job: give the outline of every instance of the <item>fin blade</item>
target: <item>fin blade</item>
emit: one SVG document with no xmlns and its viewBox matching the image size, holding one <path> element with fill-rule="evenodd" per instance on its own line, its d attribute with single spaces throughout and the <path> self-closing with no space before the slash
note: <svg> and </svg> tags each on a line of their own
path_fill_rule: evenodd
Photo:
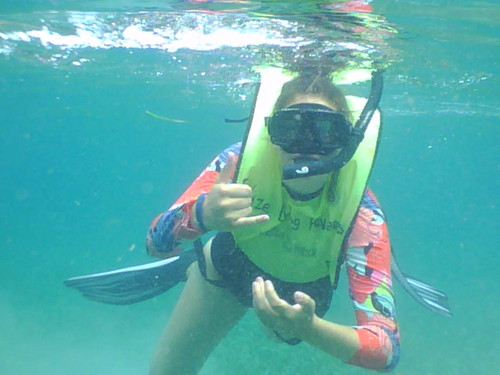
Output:
<svg viewBox="0 0 500 375">
<path fill-rule="evenodd" d="M 100 293 L 93 291 L 81 291 L 81 293 L 85 298 L 101 303 L 115 305 L 129 305 L 144 301 L 155 297 L 167 291 L 169 288 L 151 288 L 138 290 L 134 293 L 127 294 L 126 296 L 109 293 Z"/>
<path fill-rule="evenodd" d="M 182 253 L 178 256 L 164 260 L 110 271 L 75 277 L 65 280 L 64 284 L 79 291 L 84 297 L 98 302 L 117 305 L 127 305 L 143 301 L 155 297 L 171 288 L 181 282 L 186 280 L 186 273 L 188 266 L 196 260 L 196 253 L 193 249 Z"/>
<path fill-rule="evenodd" d="M 393 254 L 391 255 L 391 270 L 395 278 L 400 284 L 415 300 L 428 309 L 444 316 L 450 317 L 453 315 L 449 305 L 448 297 L 445 293 L 426 283 L 402 273 Z"/>
<path fill-rule="evenodd" d="M 162 260 L 139 265 L 108 271 L 86 275 L 74 277 L 70 278 L 65 281 L 65 284 L 77 284 L 80 282 L 86 283 L 90 280 L 94 280 L 98 278 L 102 278 L 103 279 L 108 277 L 111 278 L 115 275 L 122 275 L 126 273 L 131 273 L 143 271 L 160 267 L 176 261 L 181 257 L 176 256 L 174 257 Z"/>
<path fill-rule="evenodd" d="M 449 305 L 448 296 L 443 292 L 419 280 L 413 278 L 407 275 L 403 274 L 406 281 L 409 286 L 414 293 L 418 296 L 417 301 L 419 302 L 429 309 L 438 313 L 445 316 L 449 316 L 449 317 L 453 315 Z"/>
</svg>

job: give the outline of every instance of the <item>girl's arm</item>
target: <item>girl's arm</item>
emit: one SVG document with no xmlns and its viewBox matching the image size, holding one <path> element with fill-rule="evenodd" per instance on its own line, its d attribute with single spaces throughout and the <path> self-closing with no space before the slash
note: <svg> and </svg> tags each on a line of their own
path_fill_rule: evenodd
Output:
<svg viewBox="0 0 500 375">
<path fill-rule="evenodd" d="M 239 155 L 241 143 L 238 143 L 228 148 L 218 155 L 177 200 L 169 210 L 160 214 L 153 220 L 147 233 L 146 246 L 149 255 L 161 258 L 168 258 L 174 256 L 179 253 L 190 243 L 203 234 L 196 222 L 194 212 L 196 202 L 201 194 L 209 192 L 225 164 L 230 153 Z"/>
<path fill-rule="evenodd" d="M 386 221 L 380 206 L 372 192 L 368 188 L 363 199 L 352 231 L 347 243 L 346 266 L 349 283 L 349 289 L 358 325 L 354 327 L 359 341 L 359 348 L 349 361 L 351 364 L 367 368 L 388 371 L 394 368 L 399 359 L 399 330 L 396 318 L 390 266 L 391 260 L 391 248 Z"/>
<path fill-rule="evenodd" d="M 253 303 L 256 314 L 266 326 L 279 332 L 283 338 L 299 338 L 333 356 L 353 365 L 381 371 L 389 371 L 397 364 L 399 357 L 399 339 L 398 328 L 395 317 L 390 268 L 390 248 L 385 221 L 379 206 L 371 192 L 367 192 L 360 207 L 356 221 L 348 241 L 347 260 L 347 271 L 349 279 L 350 294 L 353 302 L 358 324 L 354 327 L 337 324 L 318 317 L 315 313 L 315 301 L 306 294 L 298 291 L 294 293 L 295 304 L 290 304 L 278 296 L 271 281 L 258 277 L 253 284 Z"/>
</svg>

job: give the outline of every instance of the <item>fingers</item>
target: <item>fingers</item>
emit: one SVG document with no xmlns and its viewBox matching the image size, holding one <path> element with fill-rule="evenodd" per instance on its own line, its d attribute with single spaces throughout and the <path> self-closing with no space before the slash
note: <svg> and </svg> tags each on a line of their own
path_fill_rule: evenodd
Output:
<svg viewBox="0 0 500 375">
<path fill-rule="evenodd" d="M 283 315 L 287 312 L 291 312 L 289 309 L 293 307 L 294 310 L 302 310 L 302 312 L 309 315 L 315 313 L 315 301 L 308 295 L 297 290 L 294 294 L 294 299 L 296 303 L 293 306 L 279 296 L 274 287 L 273 283 L 269 280 L 264 280 L 260 277 L 257 277 L 253 283 L 252 288 L 254 295 L 258 297 L 259 307 L 265 307 L 273 310 L 278 314 Z"/>
<path fill-rule="evenodd" d="M 229 152 L 228 157 L 226 163 L 222 169 L 216 181 L 214 182 L 217 184 L 223 184 L 230 183 L 235 173 L 237 162 L 237 158 L 235 154 Z"/>
<path fill-rule="evenodd" d="M 251 216 L 252 212 L 252 190 L 250 186 L 241 184 L 221 184 L 214 187 L 205 200 L 203 210 L 205 214 L 205 220 L 211 229 L 217 230 L 230 231 L 238 228 L 250 226 L 268 221 L 270 216 L 266 214 Z"/>
<path fill-rule="evenodd" d="M 219 221 L 224 221 L 235 229 L 241 227 L 252 225 L 268 221 L 270 216 L 266 214 L 250 216 L 253 210 L 250 204 L 246 204 L 245 199 L 227 199 L 227 198 L 220 202 L 220 207 L 213 210 L 213 211 L 218 217 Z"/>
<path fill-rule="evenodd" d="M 252 284 L 253 302 L 253 306 L 257 314 L 260 315 L 259 313 L 270 309 L 270 306 L 267 300 L 265 292 L 265 288 L 264 281 L 261 277 L 257 277 L 255 281 Z"/>
<path fill-rule="evenodd" d="M 220 172 L 216 181 L 203 203 L 203 216 L 206 227 L 212 230 L 223 231 L 230 231 L 237 228 L 246 227 L 269 221 L 269 215 L 264 214 L 260 215 L 252 216 L 252 196 L 253 192 L 251 187 L 245 184 L 233 184 L 231 180 L 234 175 L 237 163 L 237 157 L 234 153 L 229 153 L 226 163 Z"/>
<path fill-rule="evenodd" d="M 267 300 L 269 304 L 273 309 L 281 314 L 290 306 L 286 301 L 280 298 L 274 288 L 273 284 L 270 280 L 266 280 L 264 283 L 264 289 Z"/>
<path fill-rule="evenodd" d="M 269 280 L 264 281 L 261 277 L 257 277 L 253 283 L 252 283 L 253 301 L 254 308 L 258 314 L 264 312 L 271 315 L 278 316 L 283 314 L 284 310 L 291 306 L 284 300 L 279 297 L 275 290 L 273 285 L 271 281 Z"/>
<path fill-rule="evenodd" d="M 263 324 L 272 329 L 279 332 L 286 337 L 296 337 L 301 338 L 306 331 L 310 330 L 315 312 L 315 303 L 313 299 L 305 293 L 299 292 L 294 292 L 294 299 L 296 303 L 292 305 L 280 297 L 276 291 L 272 282 L 269 280 L 264 281 L 261 277 L 257 277 L 252 284 L 253 300 L 254 311 Z"/>
<path fill-rule="evenodd" d="M 241 184 L 228 184 L 217 186 L 217 192 L 226 205 L 233 205 L 238 202 L 241 207 L 233 207 L 238 208 L 250 207 L 252 200 L 252 190 L 250 186 Z"/>
<path fill-rule="evenodd" d="M 311 315 L 315 313 L 315 301 L 308 295 L 302 292 L 298 291 L 294 293 L 294 299 L 297 304 L 301 306 L 301 307 L 305 314 Z"/>
<path fill-rule="evenodd" d="M 262 223 L 269 221 L 269 215 L 257 215 L 259 216 L 243 217 L 242 217 L 236 220 L 233 224 L 234 228 L 238 228 L 250 226 L 257 224 Z"/>
</svg>

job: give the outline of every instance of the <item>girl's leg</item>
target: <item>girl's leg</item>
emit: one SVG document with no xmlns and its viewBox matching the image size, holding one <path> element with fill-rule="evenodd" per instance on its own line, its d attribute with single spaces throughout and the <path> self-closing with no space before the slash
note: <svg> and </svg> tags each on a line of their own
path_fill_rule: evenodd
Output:
<svg viewBox="0 0 500 375">
<path fill-rule="evenodd" d="M 150 375 L 186 375 L 197 374 L 210 354 L 220 341 L 243 316 L 247 308 L 238 302 L 236 298 L 228 291 L 222 288 L 216 287 L 208 283 L 201 274 L 198 266 L 195 262 L 188 271 L 188 280 L 157 346 L 151 365 Z M 209 276 L 213 271 L 212 265 L 209 261 L 207 267 L 212 272 L 208 272 Z"/>
</svg>

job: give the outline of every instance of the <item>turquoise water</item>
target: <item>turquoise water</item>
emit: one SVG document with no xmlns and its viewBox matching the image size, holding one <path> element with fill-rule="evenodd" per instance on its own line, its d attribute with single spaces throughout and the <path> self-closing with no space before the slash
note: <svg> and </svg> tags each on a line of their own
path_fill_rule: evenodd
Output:
<svg viewBox="0 0 500 375">
<path fill-rule="evenodd" d="M 246 118 L 250 107 L 255 78 L 250 66 L 268 61 L 278 50 L 286 61 L 292 48 L 280 42 L 254 46 L 215 46 L 210 50 L 184 43 L 182 49 L 160 44 L 140 45 L 121 38 L 112 32 L 139 17 L 147 32 L 172 21 L 161 2 L 6 1 L 0 6 L 0 374 L 145 374 L 155 345 L 180 291 L 181 285 L 155 299 L 127 307 L 108 306 L 85 300 L 61 281 L 76 276 L 151 261 L 144 251 L 145 232 L 154 215 L 167 208 L 219 150 L 243 137 L 244 125 L 224 123 L 224 118 Z M 421 308 L 399 286 L 395 287 L 402 336 L 402 358 L 394 373 L 400 375 L 489 375 L 499 373 L 498 315 L 500 258 L 497 210 L 500 187 L 499 116 L 500 7 L 496 1 L 372 1 L 375 14 L 383 15 L 387 28 L 377 51 L 369 56 L 380 59 L 380 48 L 390 60 L 385 75 L 386 87 L 381 105 L 384 112 L 384 131 L 378 159 L 370 184 L 385 208 L 390 224 L 391 238 L 403 270 L 448 292 L 455 317 L 443 318 Z M 201 374 L 368 374 L 369 372 L 339 363 L 305 345 L 291 348 L 268 340 L 251 311 L 214 352 Z M 76 35 L 69 19 L 85 15 L 87 24 L 102 43 L 105 27 L 110 27 L 108 44 L 43 43 L 35 36 L 24 42 L 17 32 L 40 30 L 44 24 L 53 35 Z M 328 317 L 336 322 L 354 323 L 343 277 Z M 307 29 L 285 31 L 280 40 L 297 33 L 314 37 Z M 344 89 L 366 94 L 366 84 Z M 146 112 L 183 121 L 163 121 Z M 353 56 L 360 65 L 367 56 Z M 205 19 L 209 31 L 217 27 Z M 262 24 L 276 31 L 277 25 Z"/>
</svg>

